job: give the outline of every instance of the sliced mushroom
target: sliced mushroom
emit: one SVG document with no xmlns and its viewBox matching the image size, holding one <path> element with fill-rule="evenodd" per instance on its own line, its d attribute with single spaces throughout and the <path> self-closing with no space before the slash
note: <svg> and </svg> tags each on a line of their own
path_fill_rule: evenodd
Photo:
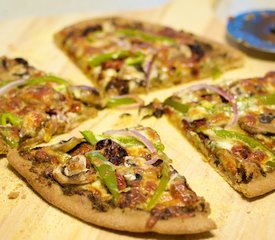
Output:
<svg viewBox="0 0 275 240">
<path fill-rule="evenodd" d="M 97 177 L 96 177 L 94 169 L 88 169 L 86 166 L 86 160 L 85 156 L 81 155 L 77 155 L 77 156 L 71 158 L 67 164 L 65 165 L 58 166 L 53 172 L 53 178 L 62 185 L 77 184 L 85 184 L 90 183 L 95 181 Z"/>
<path fill-rule="evenodd" d="M 75 99 L 83 101 L 85 103 L 93 105 L 100 105 L 100 100 L 101 98 L 99 97 L 100 95 L 96 88 L 88 86 L 78 85 L 80 86 L 70 86 L 69 90 Z"/>
<path fill-rule="evenodd" d="M 250 114 L 240 117 L 238 121 L 239 124 L 242 129 L 250 133 L 255 134 L 259 133 L 262 134 L 275 134 L 275 115 L 271 115 L 274 116 L 269 120 L 271 121 L 266 121 L 262 120 L 265 118 L 263 116 L 264 114 L 257 115 L 257 114 L 250 113 Z"/>
<path fill-rule="evenodd" d="M 56 144 L 52 147 L 55 151 L 56 150 L 63 152 L 68 152 L 74 148 L 79 144 L 85 141 L 84 139 L 80 138 L 73 137 L 71 138 L 70 139 L 66 141 L 62 141 Z"/>
</svg>

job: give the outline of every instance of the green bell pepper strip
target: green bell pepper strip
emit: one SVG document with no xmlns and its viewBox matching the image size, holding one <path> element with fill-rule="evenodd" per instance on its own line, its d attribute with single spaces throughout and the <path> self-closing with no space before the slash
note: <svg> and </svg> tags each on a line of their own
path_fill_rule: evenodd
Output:
<svg viewBox="0 0 275 240">
<path fill-rule="evenodd" d="M 97 171 L 101 179 L 111 193 L 114 198 L 114 201 L 117 202 L 119 198 L 119 192 L 116 175 L 115 174 L 115 169 L 108 161 L 103 155 L 98 152 L 95 151 L 93 152 L 86 153 L 86 156 L 91 162 Z"/>
<path fill-rule="evenodd" d="M 190 106 L 187 105 L 174 100 L 171 98 L 167 98 L 164 102 L 165 105 L 169 106 L 182 113 L 187 113 L 188 109 L 189 111 Z"/>
<path fill-rule="evenodd" d="M 2 136 L 4 140 L 7 144 L 8 145 L 12 148 L 17 148 L 19 145 L 19 136 L 17 135 L 13 135 L 13 131 L 11 129 L 7 128 L 0 128 L 0 136 Z"/>
<path fill-rule="evenodd" d="M 225 130 L 214 130 L 214 133 L 219 137 L 223 138 L 240 140 L 247 144 L 248 145 L 252 148 L 258 148 L 267 153 L 275 160 L 275 153 L 267 147 L 258 141 L 252 138 L 251 137 L 237 132 Z M 265 163 L 269 165 L 271 165 L 270 166 L 275 164 L 275 161 L 269 161 Z"/>
<path fill-rule="evenodd" d="M 10 83 L 13 81 L 11 80 L 4 80 L 6 81 L 1 81 L 0 83 L 0 87 Z"/>
<path fill-rule="evenodd" d="M 267 165 L 271 167 L 275 168 L 275 161 L 267 161 L 266 164 Z"/>
<path fill-rule="evenodd" d="M 269 94 L 264 96 L 259 97 L 261 103 L 265 105 L 275 105 L 275 93 L 271 93 L 273 94 Z"/>
<path fill-rule="evenodd" d="M 91 131 L 85 130 L 87 131 L 80 131 L 80 132 L 86 140 L 88 142 L 92 145 L 94 146 L 97 142 L 97 141 L 96 137 L 92 131 Z"/>
<path fill-rule="evenodd" d="M 61 78 L 51 75 L 46 75 L 48 76 L 43 76 L 28 80 L 26 84 L 29 85 L 33 85 L 42 84 L 48 82 L 53 82 L 58 84 L 67 85 L 68 85 L 68 82 L 65 80 Z"/>
<path fill-rule="evenodd" d="M 96 135 L 91 131 L 87 130 L 85 131 L 81 131 L 81 133 L 86 140 L 92 145 L 94 145 L 99 141 L 103 139 L 110 138 L 115 140 L 124 145 L 129 146 L 139 145 L 143 145 L 143 143 L 142 143 L 134 137 L 130 136 L 126 136 L 110 135 Z M 154 142 L 153 144 L 157 151 L 164 151 L 164 145 L 160 142 Z"/>
<path fill-rule="evenodd" d="M 170 179 L 170 172 L 169 165 L 166 163 L 164 163 L 164 166 L 162 171 L 162 175 L 160 181 L 156 190 L 154 194 L 149 201 L 145 209 L 149 211 L 153 208 L 155 207 L 164 191 L 165 191 Z"/>
<path fill-rule="evenodd" d="M 171 44 L 174 44 L 175 42 L 175 40 L 171 38 L 164 36 L 156 35 L 148 33 L 146 33 L 142 31 L 135 29 L 119 29 L 121 30 L 117 30 L 117 32 L 126 36 L 133 37 L 139 37 L 147 41 L 152 42 L 163 42 Z"/>
<path fill-rule="evenodd" d="M 144 54 L 140 52 L 135 52 L 133 56 L 127 58 L 125 62 L 128 65 L 136 65 L 142 63 L 144 60 L 145 56 Z"/>
<path fill-rule="evenodd" d="M 211 71 L 211 76 L 213 80 L 216 80 L 221 77 L 222 73 L 223 73 L 220 69 L 216 67 L 217 68 L 213 68 Z"/>
<path fill-rule="evenodd" d="M 19 126 L 22 121 L 22 118 L 12 113 L 4 113 L 0 114 L 0 125 L 7 125 L 9 123 L 14 126 Z"/>
<path fill-rule="evenodd" d="M 96 55 L 92 57 L 88 60 L 89 65 L 92 65 L 90 66 L 95 67 L 111 59 L 121 59 L 129 56 L 129 51 L 123 50 L 119 51 L 111 52 L 107 53 L 103 53 Z"/>
<path fill-rule="evenodd" d="M 111 98 L 107 101 L 106 106 L 106 107 L 110 108 L 117 107 L 123 105 L 127 105 L 136 103 L 136 100 L 132 98 L 126 97 L 122 97 L 124 98 Z"/>
</svg>

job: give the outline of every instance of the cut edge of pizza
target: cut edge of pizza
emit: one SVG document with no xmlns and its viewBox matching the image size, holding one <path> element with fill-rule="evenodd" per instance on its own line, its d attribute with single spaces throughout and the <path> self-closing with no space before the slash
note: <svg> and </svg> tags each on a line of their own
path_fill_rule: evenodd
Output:
<svg viewBox="0 0 275 240">
<path fill-rule="evenodd" d="M 164 111 L 169 120 L 189 141 L 202 155 L 207 162 L 236 190 L 240 192 L 246 197 L 250 198 L 262 195 L 275 189 L 275 141 L 274 137 L 275 131 L 275 84 L 274 86 L 275 76 L 274 72 L 269 72 L 263 77 L 244 79 L 233 82 L 226 85 L 219 86 L 204 84 L 194 85 L 179 92 L 168 98 L 164 102 Z M 149 105 L 152 109 L 153 104 Z"/>
<path fill-rule="evenodd" d="M 72 215 L 87 222 L 110 229 L 132 232 L 155 232 L 163 234 L 186 234 L 204 232 L 216 228 L 215 223 L 208 217 L 210 210 L 208 203 L 201 197 L 197 196 L 195 192 L 191 190 L 184 177 L 179 174 L 171 165 L 171 160 L 163 153 L 164 148 L 157 133 L 153 129 L 140 127 L 134 128 L 108 131 L 102 134 L 97 135 L 90 131 L 82 131 L 84 138 L 72 138 L 67 141 L 63 141 L 55 145 L 37 148 L 28 151 L 11 150 L 7 156 L 9 163 L 23 176 L 36 192 L 40 194 L 46 201 Z"/>
<path fill-rule="evenodd" d="M 90 86 L 78 85 L 73 85 L 61 78 L 36 69 L 30 65 L 24 58 L 9 58 L 3 55 L 0 59 L 0 99 L 1 103 L 0 108 L 0 154 L 6 154 L 9 148 L 14 148 L 32 146 L 36 145 L 42 142 L 47 142 L 55 135 L 67 132 L 76 127 L 78 123 L 96 116 L 101 99 L 98 91 L 94 88 Z"/>
<path fill-rule="evenodd" d="M 115 17 L 108 17 L 106 18 L 97 18 L 80 22 L 64 28 L 55 34 L 55 41 L 59 48 L 63 50 L 71 59 L 94 83 L 102 92 L 108 95 L 121 95 L 135 93 L 147 93 L 152 90 L 156 90 L 199 79 L 209 77 L 218 77 L 223 72 L 243 65 L 243 57 L 241 53 L 235 49 L 217 42 L 187 32 L 176 30 L 170 27 L 130 19 Z"/>
</svg>

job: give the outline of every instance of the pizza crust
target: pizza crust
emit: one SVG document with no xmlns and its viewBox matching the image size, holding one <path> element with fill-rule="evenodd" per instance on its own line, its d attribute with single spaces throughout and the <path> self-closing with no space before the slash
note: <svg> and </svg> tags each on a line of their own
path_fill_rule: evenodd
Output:
<svg viewBox="0 0 275 240">
<path fill-rule="evenodd" d="M 235 183 L 220 169 L 216 167 L 213 163 L 213 161 L 208 161 L 213 157 L 203 143 L 199 144 L 193 139 L 194 137 L 188 131 L 184 130 L 181 123 L 181 119 L 178 114 L 172 112 L 172 111 L 168 110 L 167 113 L 169 120 L 174 126 L 180 130 L 182 134 L 196 149 L 201 155 L 205 162 L 208 162 L 233 188 L 242 193 L 245 197 L 250 198 L 256 197 L 267 193 L 275 189 L 275 171 L 268 173 L 266 173 L 266 177 L 260 175 L 258 176 L 248 183 Z"/>
<path fill-rule="evenodd" d="M 150 229 L 146 227 L 146 223 L 150 217 L 150 213 L 141 210 L 125 209 L 116 208 L 106 212 L 100 212 L 92 208 L 92 203 L 86 196 L 76 195 L 69 196 L 64 194 L 60 186 L 59 185 L 44 177 L 39 177 L 39 173 L 34 173 L 31 169 L 33 163 L 22 158 L 16 150 L 11 150 L 7 156 L 9 162 L 27 181 L 46 201 L 78 218 L 90 223 L 103 227 L 119 230 L 133 232 L 155 232 L 165 234 L 184 234 L 204 232 L 216 228 L 215 223 L 207 217 L 207 214 L 197 213 L 194 217 L 182 218 L 179 217 L 166 220 L 160 220 Z"/>
</svg>

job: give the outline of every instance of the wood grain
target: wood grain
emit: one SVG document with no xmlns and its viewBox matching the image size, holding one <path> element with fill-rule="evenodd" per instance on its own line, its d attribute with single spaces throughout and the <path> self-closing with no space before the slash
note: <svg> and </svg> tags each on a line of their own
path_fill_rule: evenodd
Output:
<svg viewBox="0 0 275 240">
<path fill-rule="evenodd" d="M 187 236 L 165 236 L 154 234 L 130 234 L 106 230 L 85 223 L 57 209 L 43 201 L 7 163 L 5 158 L 0 159 L 0 239 L 41 239 L 86 239 L 95 240 L 118 239 L 128 240 L 139 239 L 246 239 L 274 239 L 275 233 L 275 192 L 251 201 L 243 198 L 236 192 L 209 166 L 203 162 L 201 157 L 180 134 L 170 125 L 166 119 L 160 119 L 140 120 L 136 111 L 132 110 L 130 117 L 123 117 L 121 111 L 110 110 L 101 112 L 97 118 L 87 121 L 72 132 L 56 138 L 53 142 L 74 135 L 78 135 L 78 130 L 91 128 L 96 132 L 101 132 L 110 128 L 117 128 L 139 124 L 153 127 L 158 131 L 166 147 L 166 153 L 174 160 L 173 164 L 178 171 L 187 177 L 189 184 L 198 194 L 203 196 L 210 202 L 212 210 L 211 217 L 218 224 L 218 229 L 209 233 Z M 31 18 L 17 19 L 0 22 L 0 54 L 12 57 L 23 57 L 36 67 L 46 71 L 61 75 L 75 83 L 91 84 L 87 78 L 55 47 L 52 38 L 53 33 L 63 27 L 76 21 L 101 15 L 99 13 L 54 16 L 42 18 Z M 183 28 L 206 36 L 221 42 L 225 41 L 225 27 L 214 15 L 210 2 L 201 0 L 186 1 L 174 0 L 165 5 L 155 9 L 141 12 L 118 13 L 126 16 L 169 25 L 178 28 Z M 222 79 L 229 80 L 245 77 L 259 76 L 270 70 L 274 69 L 274 62 L 255 58 L 247 57 L 245 67 L 224 74 Z M 166 90 L 158 91 L 143 97 L 148 101 L 156 97 L 162 100 L 170 94 L 183 86 L 183 85 Z M 18 193 L 18 197 L 14 199 L 9 199 L 9 195 L 12 191 Z M 202 81 L 211 81 L 209 78 Z"/>
</svg>

